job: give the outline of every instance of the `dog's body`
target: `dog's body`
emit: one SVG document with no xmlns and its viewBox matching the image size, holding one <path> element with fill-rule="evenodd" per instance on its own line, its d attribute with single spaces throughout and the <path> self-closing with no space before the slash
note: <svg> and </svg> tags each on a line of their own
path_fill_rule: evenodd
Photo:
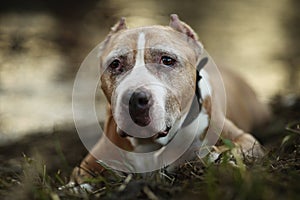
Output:
<svg viewBox="0 0 300 200">
<path fill-rule="evenodd" d="M 226 92 L 226 102 L 224 102 L 224 88 L 220 87 L 220 80 L 215 78 L 218 72 L 208 65 L 202 69 L 200 56 L 203 52 L 203 48 L 196 35 L 190 27 L 178 19 L 177 15 L 172 15 L 170 26 L 154 26 L 131 29 L 127 29 L 124 19 L 114 26 L 111 32 L 103 43 L 100 50 L 101 75 L 101 87 L 108 101 L 108 109 L 104 132 L 109 140 L 124 150 L 136 152 L 146 152 L 159 149 L 168 144 L 182 127 L 191 113 L 197 111 L 193 116 L 200 122 L 199 127 L 193 127 L 187 130 L 184 134 L 188 136 L 192 131 L 199 130 L 190 148 L 180 159 L 188 160 L 196 158 L 194 150 L 199 148 L 212 121 L 224 125 L 220 137 L 230 140 L 240 148 L 242 152 L 254 156 L 261 156 L 263 153 L 259 143 L 248 132 L 253 128 L 266 122 L 269 116 L 268 108 L 258 101 L 250 87 L 239 77 L 228 69 L 220 68 Z M 98 156 L 107 153 L 118 157 L 117 153 L 110 149 L 106 137 L 102 137 L 90 153 L 74 171 L 72 175 L 72 182 L 82 184 L 86 178 L 94 174 L 104 173 L 105 169 L 97 162 Z M 196 101 L 191 102 L 196 92 Z M 198 108 L 190 109 L 191 105 Z M 197 66 L 200 73 L 196 70 Z"/>
</svg>

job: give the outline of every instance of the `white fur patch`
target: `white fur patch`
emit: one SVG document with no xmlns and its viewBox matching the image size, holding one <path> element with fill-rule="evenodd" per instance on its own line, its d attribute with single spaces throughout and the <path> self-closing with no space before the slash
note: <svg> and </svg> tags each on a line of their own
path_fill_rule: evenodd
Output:
<svg viewBox="0 0 300 200">
<path fill-rule="evenodd" d="M 199 128 L 194 130 L 198 130 L 197 137 L 197 139 L 203 134 L 205 130 L 209 125 L 209 117 L 204 107 L 203 108 L 202 106 L 201 111 L 198 117 L 200 123 L 197 128 Z"/>
<path fill-rule="evenodd" d="M 198 87 L 200 88 L 201 94 L 202 99 L 204 99 L 209 96 L 210 96 L 211 98 L 212 94 L 211 86 L 209 82 L 209 77 L 208 73 L 204 70 L 201 70 L 200 72 L 200 76 L 202 76 L 202 80 L 198 83 Z M 207 112 L 204 106 L 202 106 L 201 111 L 199 115 L 199 122 L 200 122 L 198 135 L 197 139 L 203 134 L 205 130 L 209 125 L 210 120 Z"/>
<path fill-rule="evenodd" d="M 137 45 L 137 51 L 136 58 L 135 67 L 142 66 L 146 65 L 145 64 L 144 58 L 145 46 L 145 42 L 146 42 L 145 38 L 145 34 L 142 32 L 140 33 L 139 34 Z"/>
<path fill-rule="evenodd" d="M 205 99 L 205 97 L 210 96 L 212 95 L 210 83 L 209 85 L 209 78 L 210 80 L 208 73 L 204 70 L 206 69 L 202 69 L 201 71 L 200 69 L 200 75 L 202 78 L 202 80 L 198 83 L 198 87 L 200 88 L 202 98 Z"/>
</svg>

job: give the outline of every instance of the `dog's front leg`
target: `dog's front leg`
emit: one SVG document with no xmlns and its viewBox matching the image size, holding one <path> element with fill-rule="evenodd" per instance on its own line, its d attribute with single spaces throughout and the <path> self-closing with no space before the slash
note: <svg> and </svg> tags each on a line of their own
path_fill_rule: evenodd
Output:
<svg viewBox="0 0 300 200">
<path fill-rule="evenodd" d="M 104 150 L 105 149 L 101 149 L 104 148 L 102 138 L 101 138 L 98 143 L 94 146 L 92 150 L 82 161 L 79 166 L 78 166 L 74 168 L 70 178 L 70 182 L 71 182 L 75 185 L 80 185 L 86 182 L 90 179 L 98 176 L 105 172 L 105 168 L 101 165 L 96 161 L 99 160 L 92 155 L 97 155 L 97 151 L 98 153 Z"/>
<path fill-rule="evenodd" d="M 221 135 L 223 139 L 228 139 L 234 143 L 239 149 L 241 153 L 247 156 L 254 157 L 261 157 L 265 154 L 260 143 L 250 134 L 245 132 L 241 129 L 236 126 L 233 122 L 228 119 L 225 119 L 224 127 Z"/>
<path fill-rule="evenodd" d="M 131 152 L 132 148 L 131 143 L 125 138 L 120 137 L 116 132 L 116 124 L 109 108 L 104 129 L 105 136 L 102 136 L 95 146 L 93 148 L 89 154 L 83 159 L 79 166 L 75 167 L 71 175 L 70 182 L 63 188 L 70 188 L 79 187 L 79 189 L 92 190 L 92 187 L 87 183 L 89 179 L 96 177 L 101 175 L 104 176 L 106 171 L 105 167 L 101 166 L 98 161 L 102 158 L 104 159 L 117 158 L 120 152 L 118 152 L 110 147 L 111 143 L 118 146 L 118 147 Z"/>
<path fill-rule="evenodd" d="M 106 171 L 107 171 L 98 161 L 99 157 L 97 156 L 104 152 L 109 150 L 104 148 L 106 148 L 105 141 L 105 137 L 101 137 L 101 138 L 91 151 L 81 162 L 78 166 L 74 168 L 70 178 L 70 181 L 66 185 L 59 188 L 61 190 L 66 190 L 64 189 L 70 190 L 70 191 L 75 193 L 79 193 L 87 191 L 88 192 L 92 192 L 95 188 L 89 183 L 93 177 L 94 178 L 101 176 L 104 176 Z"/>
</svg>

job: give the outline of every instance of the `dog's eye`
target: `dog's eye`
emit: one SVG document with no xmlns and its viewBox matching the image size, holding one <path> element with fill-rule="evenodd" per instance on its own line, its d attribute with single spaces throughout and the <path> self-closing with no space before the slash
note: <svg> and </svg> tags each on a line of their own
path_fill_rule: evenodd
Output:
<svg viewBox="0 0 300 200">
<path fill-rule="evenodd" d="M 176 61 L 176 60 L 168 56 L 162 56 L 160 62 L 160 64 L 164 64 L 163 65 L 171 67 L 175 65 Z"/>
<path fill-rule="evenodd" d="M 116 59 L 114 60 L 113 60 L 111 64 L 109 66 L 110 68 L 115 69 L 121 68 L 121 64 L 120 60 Z"/>
</svg>

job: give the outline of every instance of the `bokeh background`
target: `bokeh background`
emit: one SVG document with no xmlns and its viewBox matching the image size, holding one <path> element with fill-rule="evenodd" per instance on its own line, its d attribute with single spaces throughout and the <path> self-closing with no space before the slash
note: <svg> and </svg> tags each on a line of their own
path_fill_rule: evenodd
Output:
<svg viewBox="0 0 300 200">
<path fill-rule="evenodd" d="M 226 66 L 232 68 L 243 76 L 255 89 L 258 95 L 263 101 L 268 102 L 277 94 L 282 94 L 288 96 L 299 93 L 300 61 L 300 0 L 284 0 L 280 1 L 266 0 L 237 1 L 231 0 L 223 1 L 191 0 L 179 1 L 167 0 L 163 1 L 155 0 L 98 0 L 82 1 L 60 0 L 12 0 L 5 2 L 1 2 L 0 9 L 0 144 L 37 131 L 51 132 L 56 126 L 73 126 L 72 111 L 72 89 L 75 76 L 81 62 L 93 47 L 103 40 L 113 24 L 122 16 L 126 16 L 129 27 L 133 27 L 157 24 L 167 25 L 169 21 L 169 14 L 176 13 L 198 33 L 200 39 L 218 66 Z"/>
</svg>

